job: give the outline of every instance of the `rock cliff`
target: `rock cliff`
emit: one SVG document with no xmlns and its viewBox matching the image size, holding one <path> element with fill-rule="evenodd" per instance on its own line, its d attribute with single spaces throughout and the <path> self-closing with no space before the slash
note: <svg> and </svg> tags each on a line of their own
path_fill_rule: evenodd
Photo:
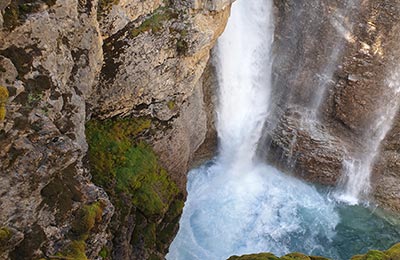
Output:
<svg viewBox="0 0 400 260">
<path fill-rule="evenodd" d="M 399 37 L 400 1 L 353 1 L 339 0 L 326 2 L 317 0 L 309 1 L 275 1 L 276 26 L 275 35 L 275 56 L 273 68 L 274 102 L 271 106 L 272 114 L 270 122 L 265 128 L 265 138 L 260 151 L 269 151 L 268 156 L 269 161 L 310 181 L 330 185 L 338 185 L 344 173 L 345 160 L 356 160 L 359 165 L 368 159 L 374 160 L 372 174 L 372 194 L 376 201 L 385 207 L 396 211 L 400 210 L 400 188 L 397 167 L 398 163 L 398 115 L 392 122 L 393 110 L 399 105 L 398 87 L 400 83 L 398 62 L 399 56 Z M 381 143 L 378 136 L 386 134 L 386 139 Z M 393 129 L 387 133 L 385 127 Z"/>
<path fill-rule="evenodd" d="M 5 0 L 0 2 L 0 147 L 0 259 L 162 259 L 177 229 L 185 195 L 187 169 L 210 155 L 216 144 L 213 112 L 214 96 L 211 87 L 215 81 L 213 65 L 209 62 L 210 51 L 226 25 L 232 0 L 175 0 Z M 369 149 L 366 140 L 373 139 L 369 126 L 381 113 L 382 104 L 392 104 L 393 97 L 386 89 L 390 82 L 399 82 L 400 2 L 396 0 L 324 1 L 276 0 L 275 5 L 276 20 L 273 111 L 259 151 L 268 151 L 270 161 L 311 181 L 331 185 L 339 181 L 344 159 L 361 154 Z M 399 141 L 400 123 L 398 113 L 380 148 L 373 172 L 374 196 L 379 203 L 387 208 L 400 211 Z"/>
<path fill-rule="evenodd" d="M 232 256 L 227 260 L 280 260 L 278 259 L 285 260 L 328 260 L 330 259 L 319 256 L 309 256 L 299 253 L 291 253 L 281 257 L 280 258 L 270 253 L 258 253 L 260 254 L 255 254 L 239 256 Z M 368 251 L 366 254 L 360 255 L 356 255 L 351 258 L 351 260 L 383 260 L 398 259 L 400 256 L 400 244 L 397 244 L 392 246 L 392 247 L 385 251 L 373 250 Z"/>
<path fill-rule="evenodd" d="M 232 1 L 222 0 L 193 1 L 57 0 L 9 0 L 0 2 L 0 155 L 1 204 L 0 219 L 0 259 L 47 259 L 51 258 L 84 259 L 162 259 L 176 230 L 185 195 L 186 172 L 189 164 L 196 159 L 195 153 L 205 138 L 212 111 L 204 101 L 204 93 L 210 93 L 207 73 L 203 73 L 209 60 L 210 50 L 225 27 Z"/>
</svg>

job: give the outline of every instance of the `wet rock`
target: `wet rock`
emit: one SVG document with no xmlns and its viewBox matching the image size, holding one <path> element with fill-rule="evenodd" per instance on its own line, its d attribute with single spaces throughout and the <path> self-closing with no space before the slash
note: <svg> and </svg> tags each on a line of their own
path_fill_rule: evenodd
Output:
<svg viewBox="0 0 400 260">
<path fill-rule="evenodd" d="M 261 150 L 267 150 L 270 143 L 272 161 L 286 169 L 301 168 L 294 171 L 308 180 L 331 185 L 341 178 L 344 171 L 341 165 L 345 158 L 357 158 L 369 153 L 375 153 L 376 142 L 380 141 L 378 137 L 383 130 L 381 116 L 387 116 L 386 120 L 390 120 L 387 110 L 399 103 L 390 82 L 396 74 L 398 67 L 395 61 L 400 56 L 399 49 L 399 5 L 397 1 L 384 1 L 378 4 L 374 1 L 364 1 L 362 5 L 356 5 L 350 1 L 337 0 L 328 2 L 316 1 L 276 1 L 275 58 L 273 68 L 273 97 L 269 124 L 266 128 L 265 146 Z M 398 114 L 393 127 L 380 147 L 381 153 L 376 156 L 372 177 L 374 190 L 371 195 L 384 207 L 398 211 L 400 198 L 395 164 L 397 160 L 398 140 L 395 136 L 398 131 Z M 294 107 L 303 119 L 307 117 L 307 113 L 313 114 L 313 120 L 299 120 L 292 128 L 288 124 L 288 112 Z M 314 173 L 317 167 L 321 167 L 322 174 Z"/>
</svg>

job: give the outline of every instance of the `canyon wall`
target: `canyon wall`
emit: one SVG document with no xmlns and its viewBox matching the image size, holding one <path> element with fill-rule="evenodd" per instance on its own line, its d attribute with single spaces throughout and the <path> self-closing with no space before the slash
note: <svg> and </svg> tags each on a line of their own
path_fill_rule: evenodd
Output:
<svg viewBox="0 0 400 260">
<path fill-rule="evenodd" d="M 0 259 L 42 259 L 54 258 L 91 259 L 163 259 L 168 247 L 176 232 L 185 197 L 186 173 L 189 167 L 211 156 L 216 144 L 213 111 L 215 96 L 211 87 L 215 84 L 214 69 L 209 60 L 211 48 L 224 29 L 229 15 L 231 0 L 164 1 L 160 0 L 5 0 L 0 3 L 0 194 Z M 369 123 L 381 115 L 382 104 L 390 104 L 396 97 L 385 95 L 388 82 L 399 82 L 400 2 L 396 1 L 309 1 L 275 1 L 276 24 L 274 74 L 274 100 L 271 117 L 259 149 L 267 153 L 269 161 L 310 181 L 331 185 L 338 183 L 345 159 L 368 150 L 366 139 L 371 138 Z M 381 152 L 375 161 L 373 175 L 373 195 L 380 204 L 389 209 L 400 211 L 400 164 L 399 143 L 400 123 L 398 114 L 380 148 Z"/>
<path fill-rule="evenodd" d="M 229 16 L 231 0 L 184 1 L 66 0 L 33 0 L 29 1 L 9 0 L 0 2 L 0 145 L 0 195 L 0 259 L 44 259 L 53 258 L 84 259 L 162 259 L 176 231 L 185 196 L 186 173 L 190 164 L 199 158 L 195 153 L 206 138 L 207 128 L 212 120 L 212 106 L 203 100 L 212 100 L 208 72 L 203 74 L 208 63 L 211 49 L 222 32 Z"/>
<path fill-rule="evenodd" d="M 266 153 L 270 162 L 309 181 L 329 185 L 339 185 L 346 170 L 346 162 L 353 160 L 362 165 L 368 158 L 372 161 L 371 194 L 380 205 L 395 211 L 400 211 L 400 194 L 398 130 L 399 113 L 395 114 L 399 101 L 398 90 L 400 83 L 398 61 L 400 57 L 399 37 L 400 1 L 351 1 L 339 0 L 326 2 L 317 0 L 309 1 L 288 1 L 275 1 L 276 10 L 275 53 L 273 78 L 275 102 L 271 105 L 272 112 L 260 150 Z M 379 134 L 387 137 L 380 143 Z"/>
</svg>

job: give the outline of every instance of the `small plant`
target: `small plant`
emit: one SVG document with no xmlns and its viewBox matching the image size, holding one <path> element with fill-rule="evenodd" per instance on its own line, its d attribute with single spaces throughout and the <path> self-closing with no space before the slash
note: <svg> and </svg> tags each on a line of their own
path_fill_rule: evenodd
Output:
<svg viewBox="0 0 400 260">
<path fill-rule="evenodd" d="M 50 258 L 59 259 L 84 260 L 88 260 L 88 259 L 85 253 L 86 245 L 84 241 L 80 240 L 76 241 L 72 241 L 69 245 L 62 253 L 59 253 L 55 256 Z"/>
<path fill-rule="evenodd" d="M 103 258 L 104 259 L 108 257 L 109 256 L 109 252 L 107 248 L 108 247 L 104 247 L 100 250 L 99 255 L 99 256 Z"/>
</svg>

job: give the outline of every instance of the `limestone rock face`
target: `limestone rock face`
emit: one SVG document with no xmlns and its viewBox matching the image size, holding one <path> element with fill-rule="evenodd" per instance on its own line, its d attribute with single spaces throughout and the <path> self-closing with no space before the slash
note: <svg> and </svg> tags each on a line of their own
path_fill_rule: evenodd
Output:
<svg viewBox="0 0 400 260">
<path fill-rule="evenodd" d="M 86 155 L 88 148 L 85 135 L 85 123 L 90 119 L 100 120 L 120 118 L 126 116 L 148 118 L 162 126 L 146 133 L 145 141 L 152 147 L 169 176 L 178 186 L 181 194 L 185 194 L 186 172 L 195 152 L 205 139 L 208 125 L 210 110 L 204 102 L 203 72 L 209 59 L 209 53 L 217 38 L 223 31 L 229 15 L 231 1 L 176 1 L 40 0 L 27 2 L 21 1 L 2 1 L 0 5 L 0 115 L 5 114 L 5 119 L 0 118 L 0 178 L 2 185 L 0 189 L 0 230 L 5 236 L 0 238 L 0 259 L 38 259 L 43 257 L 96 258 L 100 254 L 106 258 L 105 244 L 116 237 L 109 225 L 115 209 L 105 191 L 92 183 Z M 123 227 L 137 226 L 157 220 L 158 228 L 168 230 L 169 235 L 156 255 L 161 258 L 177 228 L 178 211 L 172 213 L 172 204 L 169 211 L 155 219 L 138 220 L 138 216 L 127 216 Z M 147 244 L 130 244 L 131 237 L 118 236 L 123 240 L 116 243 L 128 249 L 119 252 L 123 259 L 144 259 L 150 256 L 150 251 L 146 251 Z M 126 235 L 133 234 L 128 229 Z M 172 227 L 168 221 L 174 221 Z"/>
<path fill-rule="evenodd" d="M 393 127 L 379 147 L 379 137 L 391 123 L 382 121 L 381 117 L 390 122 L 394 114 L 390 107 L 397 108 L 399 100 L 396 90 L 399 83 L 398 77 L 399 37 L 400 1 L 363 1 L 359 5 L 352 1 L 338 0 L 326 2 L 315 0 L 311 1 L 275 1 L 276 12 L 275 51 L 273 74 L 273 92 L 274 98 L 270 123 L 266 126 L 264 147 L 259 148 L 273 152 L 270 160 L 289 171 L 294 171 L 308 180 L 331 185 L 337 184 L 343 172 L 344 161 L 350 157 L 362 159 L 366 154 L 372 154 L 380 150 L 374 158 L 375 164 L 372 177 L 373 195 L 380 204 L 395 210 L 399 210 L 400 199 L 398 171 L 396 167 L 398 163 L 398 115 L 393 121 Z"/>
<path fill-rule="evenodd" d="M 105 60 L 99 76 L 99 80 L 89 101 L 94 116 L 100 118 L 108 118 L 116 116 L 149 116 L 170 125 L 170 130 L 154 135 L 154 146 L 166 167 L 173 175 L 178 174 L 174 178 L 184 190 L 185 184 L 185 178 L 183 173 L 187 171 L 189 159 L 204 140 L 206 132 L 206 125 L 205 108 L 203 100 L 203 92 L 200 79 L 210 57 L 210 50 L 225 27 L 229 12 L 229 5 L 225 5 L 216 11 L 207 7 L 193 9 L 178 1 L 170 5 L 159 7 L 151 13 L 142 16 L 128 24 L 117 33 L 107 38 L 104 43 L 104 56 Z"/>
<path fill-rule="evenodd" d="M 54 3 L 34 2 L 26 9 L 33 8 L 32 13 L 21 14 L 19 7 L 14 2 L 2 10 L 4 25 L 0 34 L 0 57 L 1 63 L 0 84 L 8 89 L 9 97 L 6 106 L 5 120 L 0 123 L 0 139 L 1 147 L 0 158 L 1 199 L 0 226 L 11 230 L 10 241 L 1 251 L 2 257 L 14 259 L 30 259 L 53 255 L 65 251 L 76 239 L 69 235 L 71 224 L 75 220 L 80 209 L 95 202 L 101 202 L 101 215 L 98 221 L 96 231 L 87 230 L 88 236 L 85 242 L 87 247 L 86 254 L 92 257 L 98 253 L 108 237 L 104 231 L 113 213 L 113 207 L 103 191 L 91 183 L 88 174 L 82 166 L 81 160 L 87 149 L 84 132 L 85 110 L 85 100 L 90 93 L 102 63 L 102 42 L 97 24 L 95 8 L 91 6 L 83 6 L 76 1 L 61 0 Z M 13 24 L 10 19 L 15 19 Z"/>
</svg>

